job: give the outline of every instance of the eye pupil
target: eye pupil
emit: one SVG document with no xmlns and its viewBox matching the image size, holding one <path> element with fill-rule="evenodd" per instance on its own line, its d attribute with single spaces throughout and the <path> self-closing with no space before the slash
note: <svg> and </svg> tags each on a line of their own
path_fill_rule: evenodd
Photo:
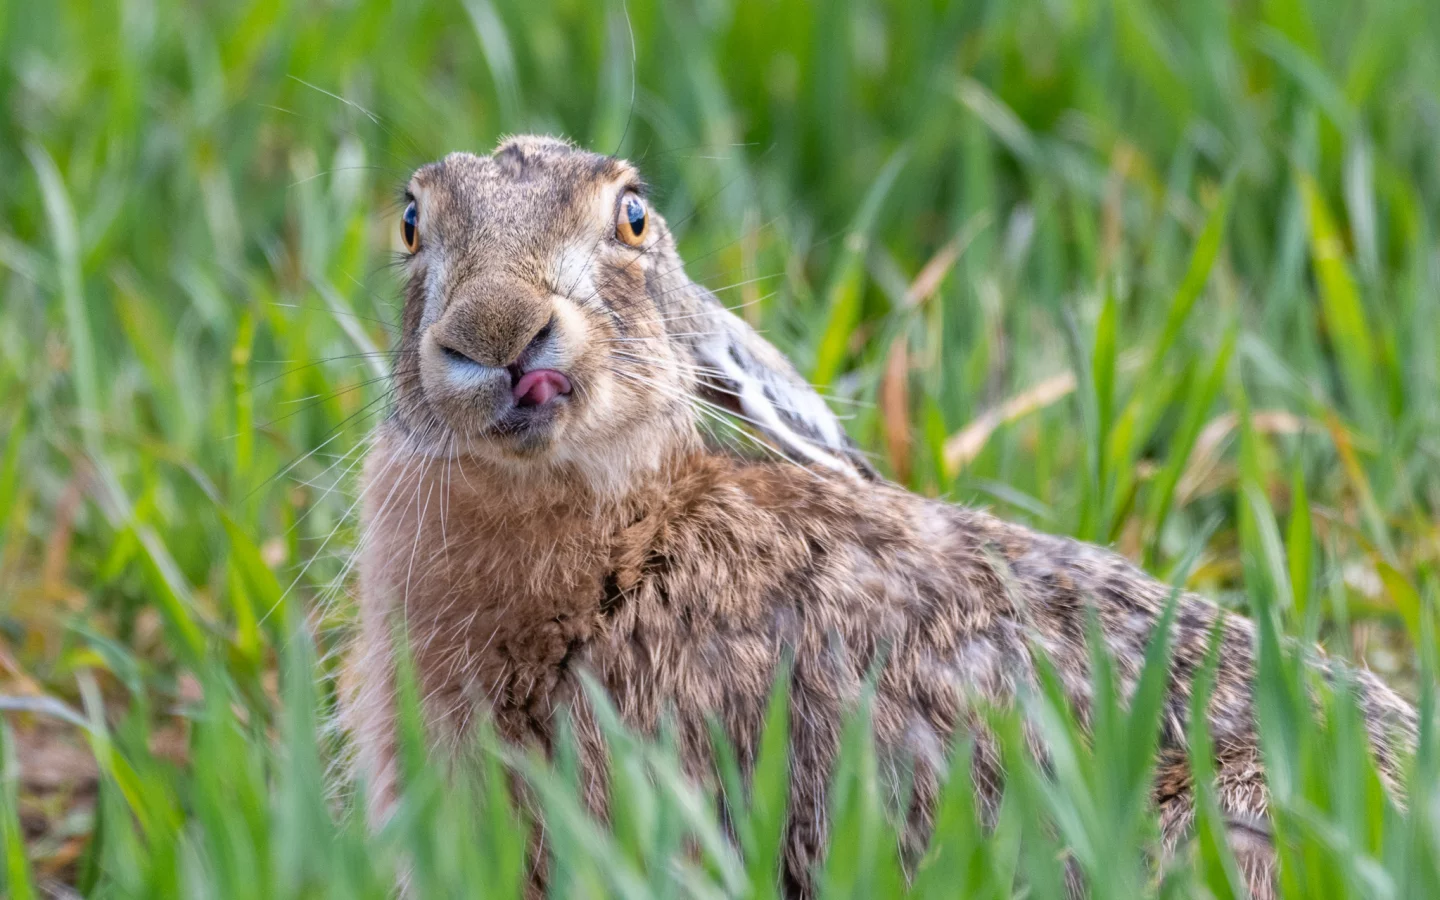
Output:
<svg viewBox="0 0 1440 900">
<path fill-rule="evenodd" d="M 413 254 L 418 248 L 418 212 L 415 202 L 411 201 L 407 206 L 402 216 L 402 237 L 405 245 Z"/>
<path fill-rule="evenodd" d="M 631 197 L 626 200 L 626 216 L 632 231 L 636 237 L 642 236 L 646 223 L 646 216 L 643 204 L 637 198 Z"/>
</svg>

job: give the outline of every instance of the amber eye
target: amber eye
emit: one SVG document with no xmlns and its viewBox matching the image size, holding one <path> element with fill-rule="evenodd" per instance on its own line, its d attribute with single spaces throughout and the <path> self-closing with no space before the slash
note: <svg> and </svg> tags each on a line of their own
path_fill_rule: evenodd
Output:
<svg viewBox="0 0 1440 900">
<path fill-rule="evenodd" d="M 626 244 L 633 246 L 640 246 L 644 239 L 647 222 L 647 212 L 643 200 L 633 192 L 627 192 L 622 199 L 617 212 L 616 229 L 617 237 Z"/>
<path fill-rule="evenodd" d="M 415 254 L 419 248 L 418 215 L 416 203 L 412 200 L 406 207 L 402 216 L 402 239 L 408 251 Z"/>
</svg>

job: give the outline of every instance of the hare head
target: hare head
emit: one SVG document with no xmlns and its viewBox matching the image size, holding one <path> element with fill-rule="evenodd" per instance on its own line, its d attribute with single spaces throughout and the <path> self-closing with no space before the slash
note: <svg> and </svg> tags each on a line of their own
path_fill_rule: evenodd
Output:
<svg viewBox="0 0 1440 900">
<path fill-rule="evenodd" d="M 686 275 L 667 224 L 647 199 L 646 185 L 633 165 L 581 150 L 554 138 L 520 137 L 505 141 L 488 157 L 456 152 L 417 171 L 407 185 L 401 228 L 408 282 L 395 378 L 395 421 L 417 452 L 434 456 L 464 455 L 523 471 L 546 472 L 562 466 L 610 482 L 698 443 L 701 404 L 718 404 L 751 420 L 764 437 L 798 460 L 853 474 L 870 471 L 826 406 L 778 352 Z"/>
</svg>

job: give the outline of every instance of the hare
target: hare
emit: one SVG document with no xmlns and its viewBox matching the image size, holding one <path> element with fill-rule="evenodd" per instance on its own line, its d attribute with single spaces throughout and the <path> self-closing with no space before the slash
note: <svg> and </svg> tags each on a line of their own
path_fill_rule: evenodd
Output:
<svg viewBox="0 0 1440 900">
<path fill-rule="evenodd" d="M 914 859 L 928 842 L 951 739 L 971 734 L 979 806 L 993 815 L 1004 779 L 997 748 L 978 723 L 980 704 L 1005 703 L 1037 680 L 1034 653 L 1048 656 L 1082 722 L 1088 705 L 1087 609 L 1093 609 L 1127 696 L 1171 590 L 1108 550 L 1034 532 L 979 511 L 921 497 L 878 479 L 821 401 L 780 354 L 687 277 L 666 222 L 647 202 L 645 185 L 632 165 L 546 137 L 516 137 L 484 157 L 457 152 L 414 173 L 401 225 L 408 276 L 391 414 L 377 433 L 364 470 L 359 635 L 349 662 L 354 684 L 345 710 L 379 819 L 396 796 L 392 691 L 396 635 L 408 640 L 436 748 L 459 746 L 477 715 L 489 716 L 505 740 L 550 749 L 560 710 L 572 716 L 591 808 L 604 814 L 602 735 L 580 692 L 580 672 L 594 676 L 630 727 L 653 732 L 668 717 L 691 776 L 705 778 L 711 766 L 707 716 L 719 719 L 743 763 L 754 761 L 771 684 L 786 659 L 792 667 L 792 779 L 781 877 L 788 895 L 811 896 L 814 868 L 826 842 L 826 787 L 845 717 L 876 666 L 874 725 L 879 750 L 909 767 L 914 801 L 907 820 L 907 850 Z M 1253 719 L 1254 628 L 1196 595 L 1181 594 L 1175 620 L 1175 648 L 1154 797 L 1168 847 L 1182 840 L 1193 817 L 1184 729 L 1190 684 L 1219 622 L 1220 670 L 1208 716 L 1215 743 L 1218 796 L 1252 893 L 1272 897 L 1274 853 L 1264 826 L 1267 796 Z M 1379 768 L 1393 787 L 1417 726 L 1413 707 L 1363 670 L 1354 676 Z M 706 404 L 720 404 L 750 419 L 785 458 L 753 457 L 706 443 Z"/>
</svg>

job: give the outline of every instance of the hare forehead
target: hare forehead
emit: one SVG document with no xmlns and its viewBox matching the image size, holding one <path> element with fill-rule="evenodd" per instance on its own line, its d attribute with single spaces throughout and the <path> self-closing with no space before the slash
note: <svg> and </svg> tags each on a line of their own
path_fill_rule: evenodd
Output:
<svg viewBox="0 0 1440 900">
<path fill-rule="evenodd" d="M 489 222 L 514 230 L 527 224 L 555 226 L 608 220 L 613 213 L 613 204 L 624 186 L 639 180 L 637 171 L 626 162 L 578 150 L 548 151 L 518 157 L 507 153 L 488 158 L 460 152 L 420 168 L 411 179 L 411 193 L 429 198 L 437 216 L 475 228 Z"/>
<path fill-rule="evenodd" d="M 501 176 L 415 187 L 417 197 L 430 207 L 428 218 L 422 211 L 422 231 L 431 224 L 447 256 L 467 257 L 467 262 L 484 266 L 497 263 L 558 282 L 575 283 L 577 291 L 589 285 L 588 274 L 605 255 L 604 241 L 613 235 L 616 202 L 626 183 L 590 181 L 560 185 L 545 183 L 517 183 Z"/>
</svg>

